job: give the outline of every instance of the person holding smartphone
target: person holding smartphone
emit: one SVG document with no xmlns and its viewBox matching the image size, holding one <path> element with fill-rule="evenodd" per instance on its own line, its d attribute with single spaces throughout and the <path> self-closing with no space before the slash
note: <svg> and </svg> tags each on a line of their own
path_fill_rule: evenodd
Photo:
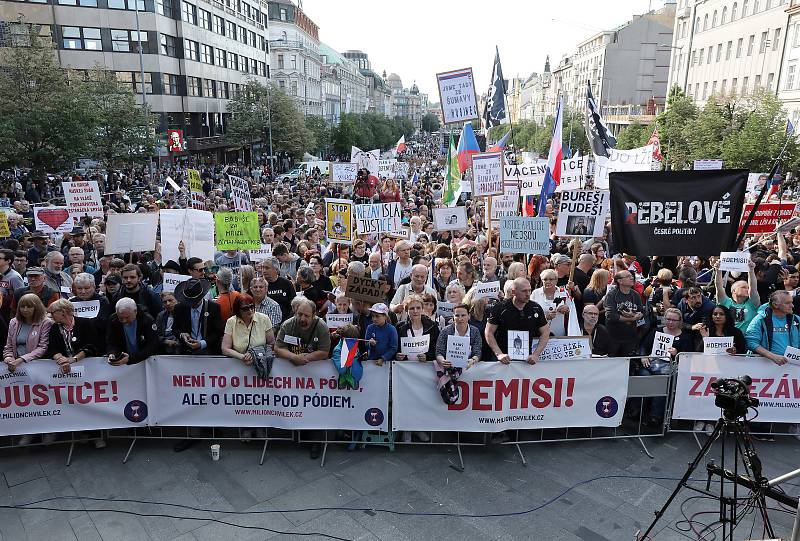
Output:
<svg viewBox="0 0 800 541">
<path fill-rule="evenodd" d="M 128 297 L 123 297 L 116 302 L 114 314 L 110 317 L 107 329 L 106 340 L 108 351 L 108 363 L 114 366 L 139 363 L 156 354 L 158 350 L 159 342 L 154 319 L 145 310 L 139 310 L 134 300 Z"/>
</svg>

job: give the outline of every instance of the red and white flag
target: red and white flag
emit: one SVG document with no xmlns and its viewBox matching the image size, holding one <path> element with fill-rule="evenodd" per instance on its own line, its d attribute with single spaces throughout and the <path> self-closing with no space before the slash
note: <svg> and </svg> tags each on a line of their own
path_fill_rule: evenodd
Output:
<svg viewBox="0 0 800 541">
<path fill-rule="evenodd" d="M 397 154 L 406 151 L 407 147 L 404 135 L 398 140 L 398 141 L 396 145 L 395 152 Z"/>
</svg>

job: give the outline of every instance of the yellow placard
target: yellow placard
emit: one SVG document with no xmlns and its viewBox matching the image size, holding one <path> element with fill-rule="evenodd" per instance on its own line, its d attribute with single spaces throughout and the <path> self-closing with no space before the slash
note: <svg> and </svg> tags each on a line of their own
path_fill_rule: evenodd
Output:
<svg viewBox="0 0 800 541">
<path fill-rule="evenodd" d="M 202 182 L 200 176 L 199 171 L 192 169 L 188 169 L 188 177 L 190 192 L 197 193 L 203 193 Z"/>
<path fill-rule="evenodd" d="M 353 238 L 353 201 L 344 199 L 325 199 L 326 213 L 326 237 L 329 242 L 333 242 L 341 244 L 352 244 Z"/>
<path fill-rule="evenodd" d="M 6 238 L 11 236 L 7 215 L 3 212 L 0 212 L 0 238 Z"/>
</svg>

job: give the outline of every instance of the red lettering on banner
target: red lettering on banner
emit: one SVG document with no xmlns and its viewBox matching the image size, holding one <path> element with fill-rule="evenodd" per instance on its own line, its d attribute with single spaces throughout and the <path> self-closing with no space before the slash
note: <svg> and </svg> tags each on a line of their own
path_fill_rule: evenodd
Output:
<svg viewBox="0 0 800 541">
<path fill-rule="evenodd" d="M 552 386 L 552 382 L 545 378 L 538 378 L 533 383 L 533 394 L 541 398 L 532 398 L 531 405 L 536 408 L 544 408 L 550 405 L 552 399 L 549 392 L 544 389 L 550 389 Z"/>
<path fill-rule="evenodd" d="M 764 378 L 760 381 L 765 384 L 761 391 L 758 395 L 758 397 L 765 398 L 773 398 L 772 394 L 767 392 L 771 389 L 774 382 L 774 378 Z"/>
<path fill-rule="evenodd" d="M 699 390 L 700 385 L 704 382 L 704 376 L 690 376 L 690 379 L 694 382 L 688 393 L 691 396 L 700 396 L 703 394 Z"/>
<path fill-rule="evenodd" d="M 712 384 L 716 381 L 717 377 L 710 377 L 707 385 L 704 391 L 704 396 L 710 396 L 714 394 L 715 394 L 715 390 L 713 389 Z"/>
<path fill-rule="evenodd" d="M 117 381 L 103 381 L 87 382 L 77 385 L 51 385 L 37 384 L 33 385 L 27 384 L 7 386 L 0 389 L 0 409 L 8 408 L 12 406 L 25 407 L 30 405 L 43 406 L 48 404 L 52 400 L 56 405 L 69 404 L 75 404 L 104 403 L 118 400 L 117 391 Z"/>
<path fill-rule="evenodd" d="M 510 397 L 510 402 L 507 409 L 519 409 L 519 380 L 514 379 L 507 384 L 502 380 L 498 380 L 496 384 L 495 393 L 495 410 L 499 411 L 503 409 L 503 398 Z"/>
<path fill-rule="evenodd" d="M 576 378 L 572 377 L 566 378 L 559 377 L 552 380 L 547 378 L 539 378 L 535 380 L 525 379 L 513 379 L 509 381 L 499 380 L 476 380 L 472 382 L 457 381 L 460 393 L 457 403 L 447 405 L 449 411 L 460 411 L 468 409 L 475 411 L 501 411 L 509 409 L 545 408 L 550 407 L 572 407 L 574 403 L 574 394 Z"/>
<path fill-rule="evenodd" d="M 172 385 L 175 387 L 204 387 L 205 385 L 204 375 L 173 375 Z"/>
<path fill-rule="evenodd" d="M 568 378 L 567 385 L 567 397 L 564 403 L 566 407 L 571 407 L 574 403 L 572 398 L 574 391 L 575 382 L 575 378 L 570 377 L 572 378 Z"/>
<path fill-rule="evenodd" d="M 493 382 L 485 380 L 478 380 L 473 382 L 473 410 L 486 411 L 493 409 L 491 403 L 484 403 L 483 401 L 489 397 L 489 392 L 482 389 L 486 388 L 490 388 Z"/>
<path fill-rule="evenodd" d="M 453 411 L 458 411 L 465 410 L 469 405 L 469 386 L 466 382 L 462 381 L 457 381 L 456 383 L 459 388 L 459 401 L 454 404 L 448 404 L 448 410 Z"/>
</svg>

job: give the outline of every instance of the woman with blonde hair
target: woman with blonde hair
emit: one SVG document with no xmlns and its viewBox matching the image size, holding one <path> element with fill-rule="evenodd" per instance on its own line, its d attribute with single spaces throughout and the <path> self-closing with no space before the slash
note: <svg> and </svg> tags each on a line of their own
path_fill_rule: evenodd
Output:
<svg viewBox="0 0 800 541">
<path fill-rule="evenodd" d="M 583 292 L 582 299 L 584 306 L 594 304 L 600 312 L 600 316 L 599 323 L 605 324 L 605 316 L 603 304 L 603 299 L 607 291 L 609 280 L 609 271 L 605 269 L 596 269 L 591 275 L 589 283 Z"/>
<path fill-rule="evenodd" d="M 540 305 L 544 311 L 546 319 L 550 326 L 551 333 L 555 336 L 567 336 L 567 326 L 564 316 L 568 316 L 569 310 L 565 297 L 558 294 L 557 282 L 558 276 L 555 270 L 551 269 L 546 269 L 541 272 L 541 278 L 543 286 L 533 290 L 530 299 Z"/>
<path fill-rule="evenodd" d="M 241 291 L 248 291 L 250 288 L 250 284 L 252 280 L 256 275 L 255 268 L 251 265 L 243 265 L 240 267 L 241 277 Z"/>
</svg>

